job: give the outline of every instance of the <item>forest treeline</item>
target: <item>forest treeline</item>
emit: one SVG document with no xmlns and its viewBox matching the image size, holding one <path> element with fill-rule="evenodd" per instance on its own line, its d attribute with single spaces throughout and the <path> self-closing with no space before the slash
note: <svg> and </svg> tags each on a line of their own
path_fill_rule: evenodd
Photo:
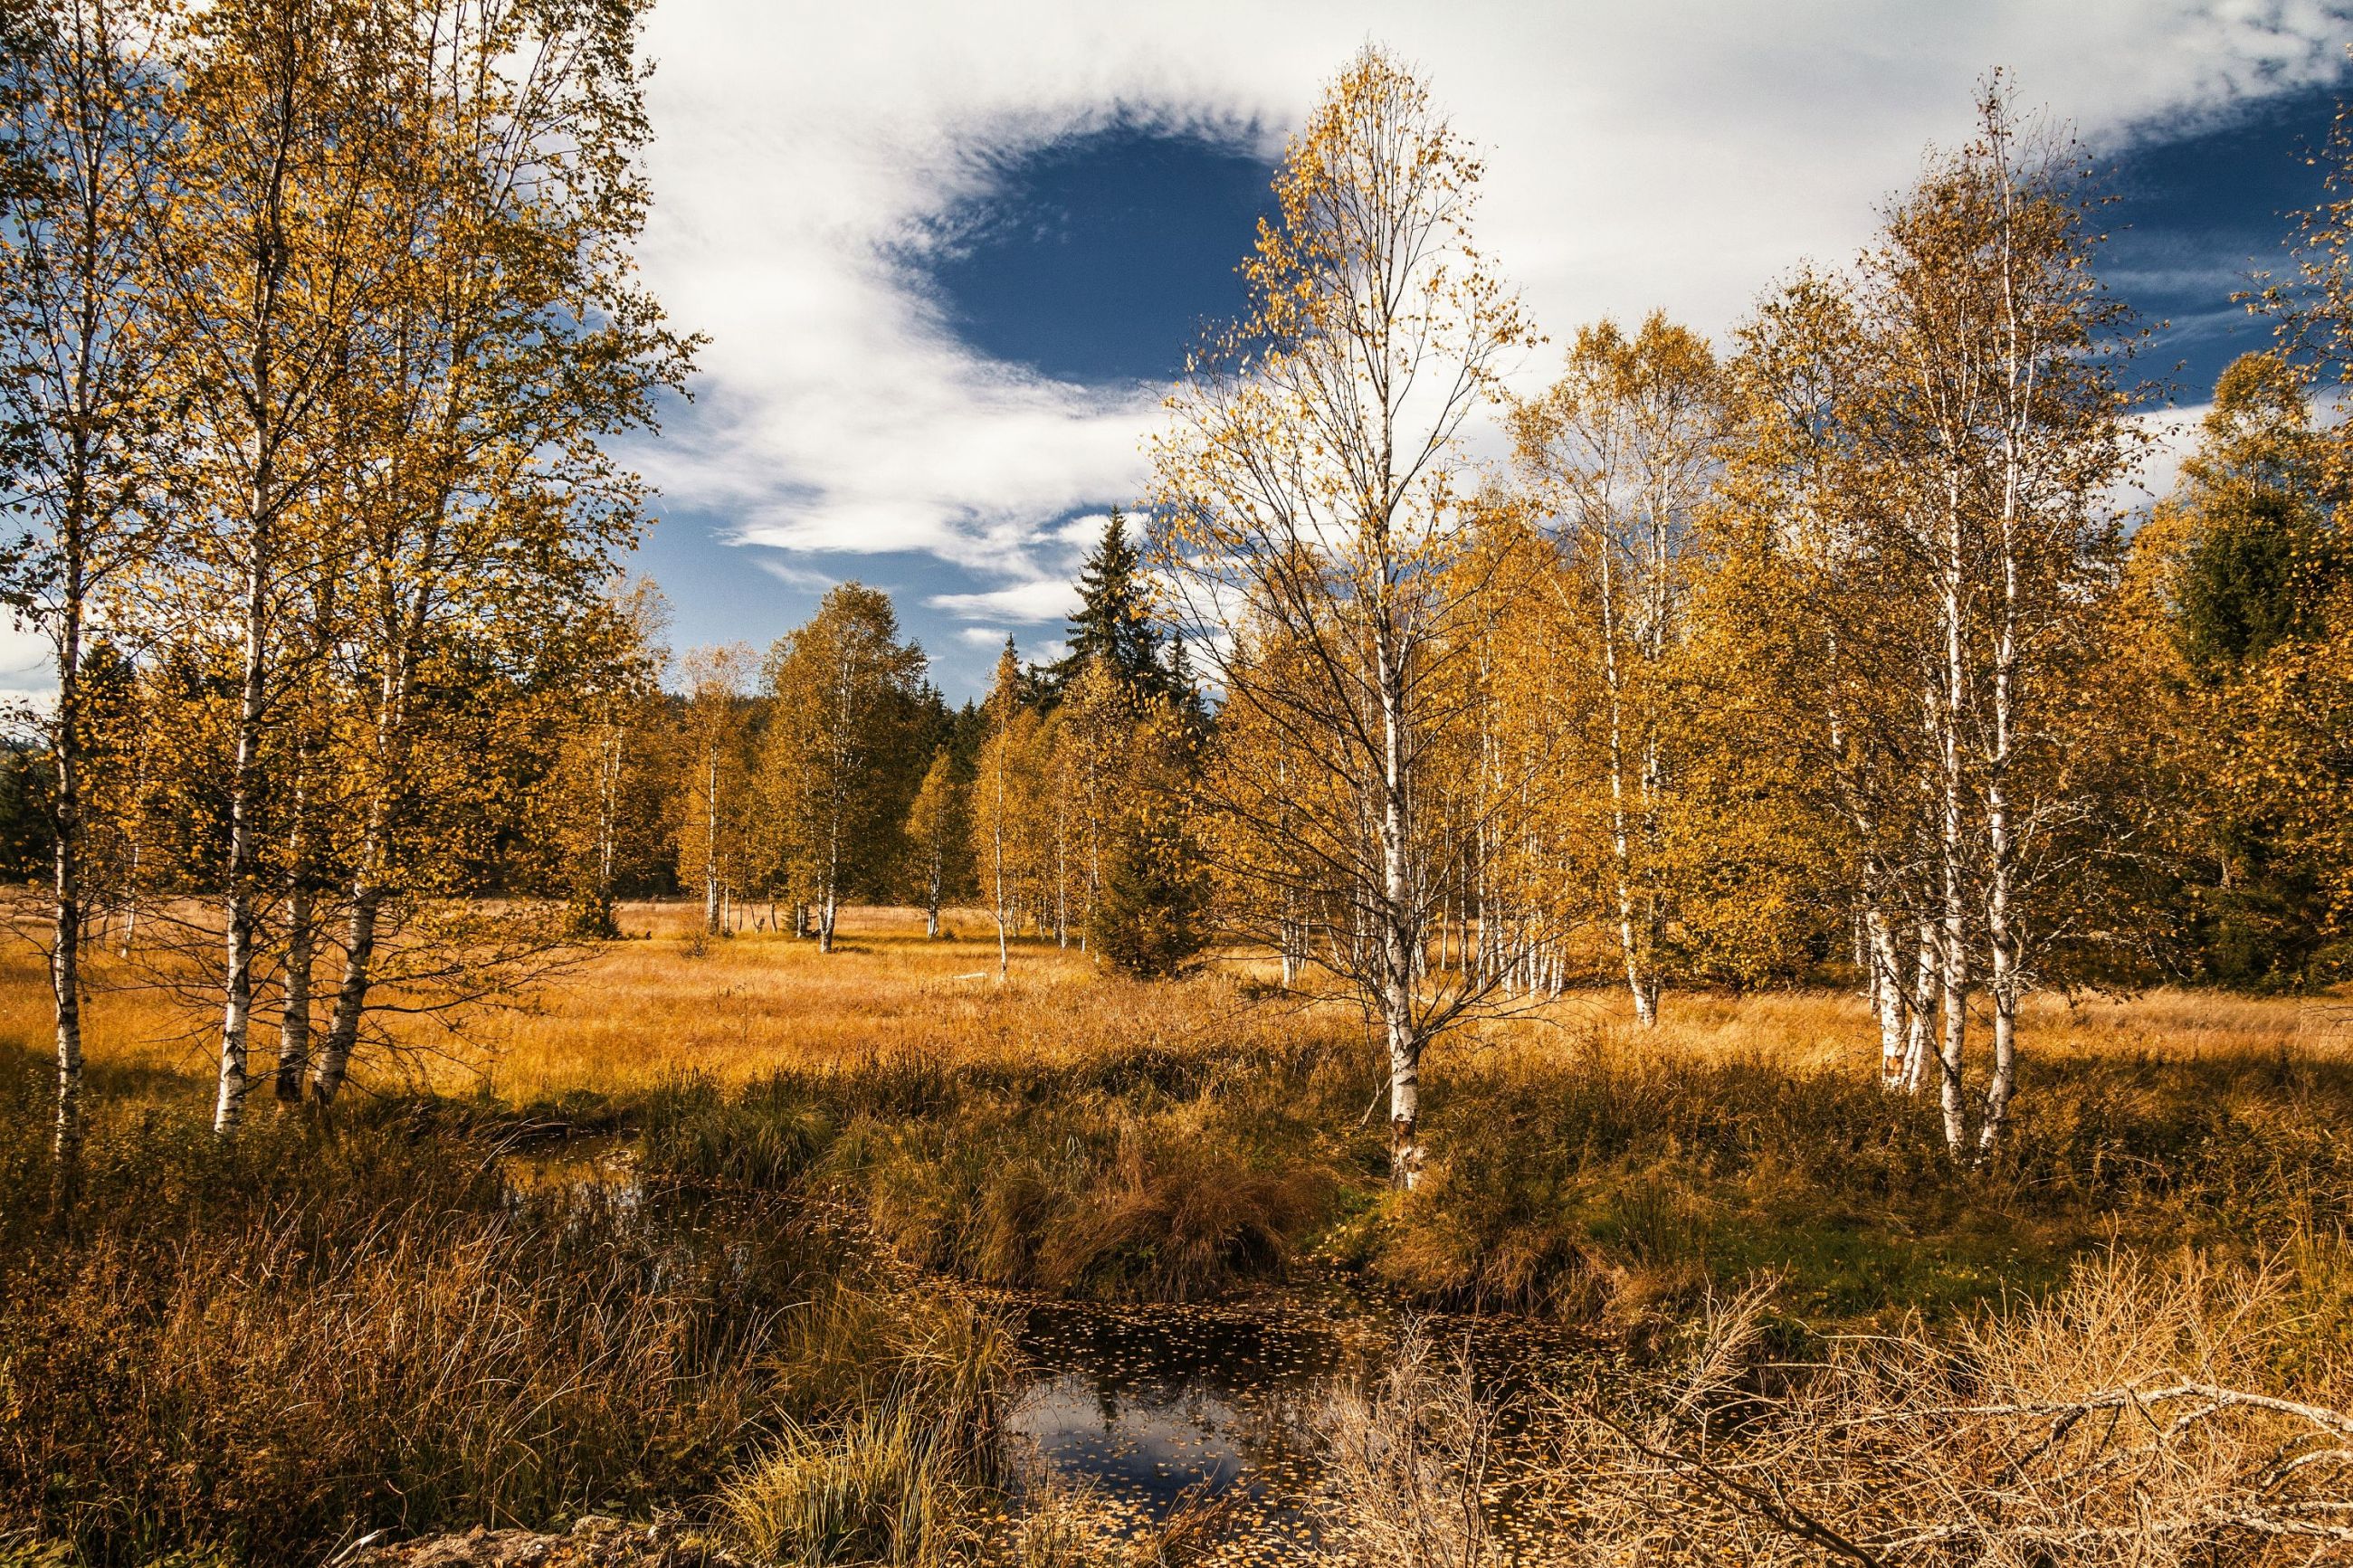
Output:
<svg viewBox="0 0 2353 1568">
<path fill-rule="evenodd" d="M 1024 932 L 1092 952 L 1140 974 L 1169 974 L 1202 947 L 1207 885 L 1191 821 L 1198 755 L 1209 721 L 1180 643 L 1168 641 L 1153 619 L 1152 590 L 1124 517 L 1114 509 L 1082 570 L 1064 653 L 1050 663 L 1025 665 L 1008 637 L 985 700 L 952 710 L 927 679 L 927 656 L 902 636 L 889 595 L 853 581 L 828 590 L 813 617 L 761 656 L 742 646 L 694 648 L 681 658 L 682 693 L 645 698 L 633 746 L 613 733 L 619 792 L 635 805 L 615 835 L 620 857 L 596 876 L 584 917 L 591 929 L 609 930 L 612 896 L 670 885 L 700 900 L 709 934 L 753 926 L 788 929 L 830 952 L 839 910 L 846 900 L 901 902 L 924 910 L 928 934 L 939 936 L 944 907 L 981 903 L 997 932 L 1001 972 L 1011 936 Z"/>
<path fill-rule="evenodd" d="M 324 1103 L 389 1025 L 513 997 L 648 891 L 699 898 L 707 932 L 785 925 L 829 949 L 846 900 L 982 905 L 997 938 L 1042 935 L 1146 974 L 1176 971 L 1214 939 L 1271 955 L 1286 986 L 1352 996 L 1387 1053 L 1396 1169 L 1413 1175 L 1422 1051 L 1458 1022 L 1586 984 L 1623 985 L 1645 1025 L 1673 986 L 1759 986 L 1859 974 L 1877 1013 L 1887 1087 L 1936 1097 L 1956 1156 L 1997 1145 L 2016 1082 L 2018 1002 L 2030 989 L 2196 983 L 2314 989 L 2342 976 L 2353 910 L 2353 595 L 2341 522 L 2349 447 L 2326 406 L 2353 343 L 2341 182 L 2298 237 L 2299 270 L 2253 301 L 2279 321 L 2279 347 L 2229 369 L 2177 489 L 2140 521 L 2128 492 L 2145 436 L 2133 318 L 2098 279 L 2100 187 L 2081 150 L 1989 85 L 1970 142 L 1935 153 L 1852 265 L 1795 271 L 1718 345 L 1663 317 L 1578 328 L 1549 390 L 1512 395 L 1542 340 L 1472 232 L 1480 165 L 1409 69 L 1368 47 L 1294 137 L 1244 277 L 1253 305 L 1173 391 L 1136 540 L 1115 513 L 1089 561 L 1065 658 L 1026 668 L 1008 641 L 987 700 L 951 710 L 883 593 L 846 583 L 775 647 L 666 651 L 659 594 L 618 575 L 648 498 L 607 448 L 686 382 L 695 342 L 670 330 L 629 261 L 647 208 L 638 5 L 243 0 L 194 6 L 41 0 L 6 40 L 7 217 L 0 231 L 11 603 L 53 643 L 58 695 L 0 778 L 20 810 L 0 849 L 47 862 L 64 1173 L 79 1141 L 81 954 L 101 930 L 142 983 L 172 985 L 218 1020 L 216 1127 L 236 1128 L 252 1084 Z M 1512 456 L 1482 461 L 1465 437 L 1492 419 Z"/>
</svg>

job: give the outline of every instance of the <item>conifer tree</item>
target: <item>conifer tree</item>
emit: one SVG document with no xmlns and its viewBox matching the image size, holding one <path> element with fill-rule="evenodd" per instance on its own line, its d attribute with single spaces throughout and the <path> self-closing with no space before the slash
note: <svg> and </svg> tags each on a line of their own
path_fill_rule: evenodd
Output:
<svg viewBox="0 0 2353 1568">
<path fill-rule="evenodd" d="M 1164 658 L 1162 635 L 1154 621 L 1142 555 L 1129 537 L 1122 510 L 1114 506 L 1107 516 L 1103 535 L 1083 563 L 1078 584 L 1082 606 L 1068 625 L 1068 653 L 1047 672 L 1048 704 L 1057 700 L 1091 664 L 1100 662 L 1115 681 L 1137 693 L 1165 694 L 1173 690 L 1172 674 Z"/>
</svg>

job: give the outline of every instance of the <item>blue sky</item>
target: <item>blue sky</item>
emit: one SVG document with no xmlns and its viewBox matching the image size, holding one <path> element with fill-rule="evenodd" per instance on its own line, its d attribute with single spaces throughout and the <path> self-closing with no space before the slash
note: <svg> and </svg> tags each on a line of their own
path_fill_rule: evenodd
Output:
<svg viewBox="0 0 2353 1568">
<path fill-rule="evenodd" d="M 1063 384 L 1128 390 L 1166 384 L 1200 336 L 1240 313 L 1246 299 L 1235 268 L 1270 198 L 1274 162 L 1253 140 L 1181 133 L 1116 122 L 1003 158 L 986 188 L 951 205 L 900 249 L 909 288 L 934 303 L 945 327 L 976 355 Z M 958 700 L 984 686 L 1005 634 L 1013 633 L 1027 658 L 1052 652 L 1062 635 L 1062 580 L 1099 533 L 1103 508 L 1134 499 L 1134 487 L 1111 486 L 1088 494 L 1084 505 L 1039 516 L 1031 552 L 1049 589 L 1026 574 L 1007 600 L 996 574 L 923 551 L 784 551 L 730 542 L 738 524 L 722 510 L 668 506 L 635 564 L 672 599 L 676 646 L 738 639 L 763 646 L 806 617 L 828 584 L 851 577 L 891 591 L 905 624 L 934 658 L 934 679 Z M 672 406 L 672 426 L 691 429 L 712 410 Z"/>
<path fill-rule="evenodd" d="M 2306 161 L 2325 151 L 2337 106 L 2336 89 L 2323 87 L 2287 93 L 2247 106 L 2222 125 L 2172 136 L 2158 125 L 2105 153 L 2109 186 L 2117 199 L 2105 216 L 2110 232 L 2101 275 L 2155 330 L 2141 373 L 2172 382 L 2181 404 L 2206 402 L 2221 370 L 2237 354 L 2269 345 L 2271 324 L 2232 300 L 2255 270 L 2285 271 L 2291 264 L 2284 244 L 2295 227 L 2291 215 L 2324 201 L 2323 171 Z"/>
<path fill-rule="evenodd" d="M 681 325 L 712 334 L 696 400 L 630 456 L 663 489 L 659 522 L 636 563 L 673 601 L 673 643 L 768 642 L 806 616 L 828 584 L 853 577 L 890 589 L 952 699 L 977 690 L 1008 630 L 1032 654 L 1060 638 L 1069 575 L 1106 506 L 1138 494 L 1158 395 L 1200 331 L 1241 304 L 1236 276 L 1286 130 L 1358 43 L 1376 37 L 1415 60 L 1488 161 L 1482 237 L 1556 341 L 1602 312 L 1634 318 L 1657 306 L 1720 335 L 1775 275 L 1803 258 L 1840 262 L 1869 236 L 1874 205 L 1905 183 L 1927 142 L 1966 135 L 1976 76 L 2002 64 L 2027 102 L 2072 122 L 2114 173 L 2107 278 L 2160 330 L 2143 370 L 2173 378 L 2190 418 L 2226 359 L 2266 337 L 2229 299 L 2252 266 L 2276 265 L 2287 213 L 2317 195 L 2317 174 L 2301 161 L 2326 138 L 2353 29 L 2341 8 L 2294 0 L 2075 0 L 2074 5 L 1865 4 L 1596 5 L 1253 5 L 756 6 L 744 0 L 666 0 L 653 24 L 656 217 L 644 251 L 648 274 Z M 1548 348 L 1522 369 L 1533 386 L 1557 363 Z"/>
</svg>

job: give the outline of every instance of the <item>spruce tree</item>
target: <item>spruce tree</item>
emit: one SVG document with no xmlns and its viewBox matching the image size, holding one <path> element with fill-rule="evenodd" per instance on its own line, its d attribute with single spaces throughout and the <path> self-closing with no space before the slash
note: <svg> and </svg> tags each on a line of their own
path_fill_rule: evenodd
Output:
<svg viewBox="0 0 2353 1568">
<path fill-rule="evenodd" d="M 1198 852 L 1181 813 L 1164 801 L 1132 813 L 1111 839 L 1103 886 L 1092 912 L 1091 935 L 1095 952 L 1115 969 L 1139 977 L 1156 978 L 1179 973 L 1206 946 L 1206 883 Z"/>
<path fill-rule="evenodd" d="M 1083 563 L 1079 582 L 1082 607 L 1068 624 L 1068 651 L 1063 658 L 1038 672 L 1039 697 L 1049 706 L 1091 661 L 1101 658 L 1116 679 L 1139 694 L 1175 695 L 1171 672 L 1164 658 L 1162 636 L 1152 621 L 1140 553 L 1128 534 L 1123 513 L 1114 506 L 1107 519 L 1103 536 Z"/>
</svg>

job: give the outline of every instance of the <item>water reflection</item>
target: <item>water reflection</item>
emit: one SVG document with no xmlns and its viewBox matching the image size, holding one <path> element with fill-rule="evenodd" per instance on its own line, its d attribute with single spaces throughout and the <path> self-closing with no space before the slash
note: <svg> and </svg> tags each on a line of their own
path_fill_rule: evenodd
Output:
<svg viewBox="0 0 2353 1568">
<path fill-rule="evenodd" d="M 1017 1402 L 1011 1423 L 1053 1467 L 1094 1483 L 1117 1510 L 1134 1520 L 1158 1518 L 1188 1487 L 1240 1488 L 1237 1524 L 1246 1535 L 1303 1531 L 1302 1502 L 1315 1482 L 1310 1425 L 1314 1409 L 1355 1363 L 1347 1320 L 1312 1312 L 1283 1298 L 1237 1305 L 1126 1308 L 1017 1299 L 998 1303 L 1012 1321 L 1032 1381 Z"/>
<path fill-rule="evenodd" d="M 1321 1277 L 1219 1304 L 1129 1306 L 1076 1302 L 950 1284 L 1001 1314 L 1012 1327 L 1028 1373 L 1008 1423 L 1052 1468 L 1089 1483 L 1113 1515 L 1133 1525 L 1156 1520 L 1190 1487 L 1235 1494 L 1225 1560 L 1280 1559 L 1313 1542 L 1308 1506 L 1320 1482 L 1314 1419 L 1338 1391 L 1388 1366 L 1408 1323 L 1403 1312 L 1336 1277 Z M 1428 1343 L 1443 1358 L 1463 1349 L 1481 1393 L 1505 1409 L 1483 1491 L 1490 1521 L 1508 1549 L 1539 1561 L 1548 1519 L 1534 1480 L 1544 1447 L 1543 1392 L 1595 1347 L 1571 1334 L 1518 1319 L 1478 1319 L 1439 1314 L 1419 1319 Z M 625 1139 L 576 1139 L 501 1162 L 513 1204 L 542 1197 L 610 1202 L 636 1211 L 647 1195 Z M 847 1212 L 839 1220 L 859 1247 L 873 1245 Z"/>
<path fill-rule="evenodd" d="M 1313 1425 L 1317 1410 L 1348 1382 L 1383 1368 L 1405 1329 L 1405 1318 L 1387 1305 L 1330 1284 L 1211 1306 L 1124 1308 L 1010 1297 L 993 1300 L 1013 1324 L 1032 1379 L 1016 1404 L 1011 1423 L 1052 1467 L 1093 1483 L 1120 1515 L 1134 1523 L 1160 1517 L 1185 1489 L 1198 1483 L 1238 1491 L 1233 1545 L 1247 1558 L 1309 1542 L 1308 1503 L 1320 1481 Z M 1538 1389 L 1579 1345 L 1562 1335 L 1519 1321 L 1424 1319 L 1424 1331 L 1441 1354 L 1466 1345 L 1481 1391 L 1509 1407 L 1487 1480 L 1491 1520 L 1507 1544 L 1533 1541 L 1546 1521 L 1529 1484 L 1543 1447 Z"/>
</svg>

